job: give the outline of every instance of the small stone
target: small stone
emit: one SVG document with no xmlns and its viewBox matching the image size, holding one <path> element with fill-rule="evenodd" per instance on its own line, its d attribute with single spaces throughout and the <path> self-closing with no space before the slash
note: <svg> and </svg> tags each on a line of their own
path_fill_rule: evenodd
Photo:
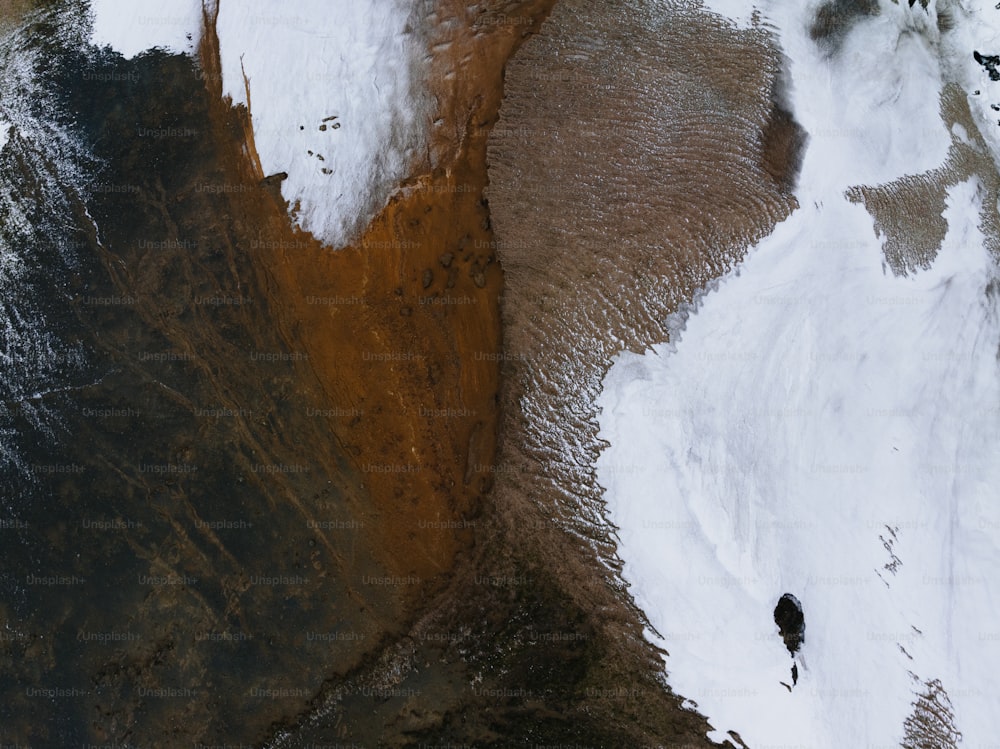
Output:
<svg viewBox="0 0 1000 749">
<path fill-rule="evenodd" d="M 455 256 L 450 252 L 444 252 L 439 258 L 439 262 L 443 268 L 448 268 L 451 264 Z"/>
<path fill-rule="evenodd" d="M 433 282 L 434 277 L 433 270 L 428 269 L 423 272 L 422 281 L 422 285 L 424 289 L 429 288 Z"/>
</svg>

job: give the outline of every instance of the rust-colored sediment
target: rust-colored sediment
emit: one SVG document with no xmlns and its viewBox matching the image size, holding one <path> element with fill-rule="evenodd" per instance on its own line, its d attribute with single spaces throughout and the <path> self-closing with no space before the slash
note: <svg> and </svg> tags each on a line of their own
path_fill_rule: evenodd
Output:
<svg viewBox="0 0 1000 749">
<path fill-rule="evenodd" d="M 247 200 L 261 229 L 261 248 L 253 257 L 272 279 L 273 306 L 291 348 L 305 353 L 331 413 L 331 426 L 365 478 L 365 487 L 376 515 L 373 543 L 396 573 L 428 580 L 450 568 L 458 552 L 472 541 L 468 531 L 454 528 L 462 518 L 475 511 L 486 486 L 495 445 L 500 339 L 498 299 L 503 286 L 487 212 L 480 198 L 486 183 L 484 126 L 495 120 L 500 101 L 502 66 L 517 44 L 538 25 L 553 0 L 537 0 L 519 5 L 515 15 L 525 23 L 471 23 L 465 3 L 443 0 L 436 9 L 435 29 L 451 29 L 447 38 L 433 40 L 434 55 L 429 83 L 440 104 L 425 171 L 411 179 L 352 246 L 334 251 L 292 226 L 277 190 L 260 191 Z M 220 102 L 215 124 L 221 138 L 228 119 L 228 105 L 222 101 L 214 19 L 208 11 L 200 53 L 207 86 Z M 249 117 L 245 117 L 242 144 L 233 145 L 232 166 L 244 183 L 258 185 L 263 177 L 255 153 Z"/>
</svg>

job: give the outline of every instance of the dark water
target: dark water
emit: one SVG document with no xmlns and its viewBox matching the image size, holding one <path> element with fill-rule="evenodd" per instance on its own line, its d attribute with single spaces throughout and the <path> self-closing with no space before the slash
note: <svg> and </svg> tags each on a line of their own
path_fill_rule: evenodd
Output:
<svg viewBox="0 0 1000 749">
<path fill-rule="evenodd" d="M 357 597 L 355 580 L 385 573 L 361 543 L 353 554 L 359 513 L 347 504 L 358 487 L 325 424 L 307 414 L 317 405 L 302 384 L 302 360 L 273 327 L 266 288 L 244 250 L 253 228 L 234 219 L 209 124 L 208 103 L 199 73 L 190 59 L 153 52 L 131 61 L 81 44 L 80 18 L 69 5 L 49 10 L 7 46 L 20 65 L 39 51 L 21 86 L 6 84 L 4 110 L 21 109 L 0 162 L 8 208 L 2 226 L 4 246 L 23 266 L 4 286 L 2 540 L 0 738 L 49 747 L 109 741 L 168 746 L 193 738 L 209 743 L 261 737 L 272 722 L 305 709 L 327 676 L 351 665 L 384 634 L 396 608 L 390 592 L 371 587 Z M 309 634 L 342 633 L 318 646 Z M 335 530 L 317 533 L 316 520 Z"/>
</svg>

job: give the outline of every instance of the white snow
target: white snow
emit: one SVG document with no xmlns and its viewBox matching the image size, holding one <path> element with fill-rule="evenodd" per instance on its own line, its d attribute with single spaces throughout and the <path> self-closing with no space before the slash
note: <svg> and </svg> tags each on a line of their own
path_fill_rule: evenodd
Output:
<svg viewBox="0 0 1000 749">
<path fill-rule="evenodd" d="M 0 118 L 0 151 L 2 151 L 9 139 L 10 123 Z"/>
<path fill-rule="evenodd" d="M 949 190 L 945 215 L 950 229 L 932 269 L 902 278 L 886 270 L 871 216 L 842 195 L 848 185 L 886 181 L 942 164 L 950 138 L 937 110 L 941 78 L 933 33 L 911 9 L 883 3 L 883 14 L 856 27 L 838 58 L 824 60 L 806 35 L 808 8 L 765 9 L 791 62 L 792 107 L 811 136 L 797 195 L 802 207 L 750 252 L 744 263 L 701 298 L 695 311 L 677 319 L 674 341 L 642 356 L 623 352 L 605 379 L 600 434 L 610 444 L 596 463 L 634 598 L 663 637 L 669 682 L 710 719 L 716 741 L 733 729 L 752 747 L 898 747 L 912 703 L 925 680 L 940 679 L 950 697 L 965 747 L 988 747 L 1000 743 L 994 693 L 1000 666 L 1000 400 L 1000 294 L 986 290 L 1000 275 L 978 228 L 980 188 L 973 178 Z M 806 641 L 798 658 L 799 682 L 789 693 L 791 659 L 773 624 L 773 606 L 785 591 L 801 599 L 806 619 Z M 893 65 L 875 63 L 893 49 Z"/>
<path fill-rule="evenodd" d="M 175 52 L 190 53 L 196 49 L 202 30 L 202 0 L 89 0 L 94 14 L 94 25 L 92 41 L 97 46 L 110 46 L 128 59 L 144 51 L 156 47 Z"/>
<path fill-rule="evenodd" d="M 700 0 L 703 6 L 709 11 L 723 17 L 740 28 L 748 28 L 753 25 L 754 13 L 758 5 L 751 0 Z"/>
<path fill-rule="evenodd" d="M 290 204 L 300 202 L 296 223 L 333 247 L 349 242 L 385 204 L 389 197 L 425 150 L 428 98 L 421 71 L 426 50 L 418 34 L 422 21 L 409 19 L 412 5 L 404 0 L 292 0 L 277 5 L 271 0 L 221 0 L 218 24 L 225 91 L 237 102 L 246 102 L 243 72 L 249 82 L 256 145 L 265 173 L 288 172 L 281 191 Z"/>
</svg>

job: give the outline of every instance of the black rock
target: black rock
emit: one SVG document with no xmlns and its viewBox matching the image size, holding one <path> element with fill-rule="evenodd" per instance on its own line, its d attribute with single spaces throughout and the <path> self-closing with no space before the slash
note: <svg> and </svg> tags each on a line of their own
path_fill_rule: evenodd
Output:
<svg viewBox="0 0 1000 749">
<path fill-rule="evenodd" d="M 1000 71 L 997 69 L 1000 64 L 1000 56 L 996 55 L 981 55 L 978 51 L 974 51 L 973 56 L 976 62 L 983 66 L 988 72 L 991 81 L 1000 81 Z"/>
<path fill-rule="evenodd" d="M 801 605 L 797 598 L 789 593 L 785 593 L 781 596 L 774 610 L 774 620 L 785 643 L 790 653 L 794 655 L 804 641 L 804 633 L 805 627 L 804 616 Z"/>
</svg>

